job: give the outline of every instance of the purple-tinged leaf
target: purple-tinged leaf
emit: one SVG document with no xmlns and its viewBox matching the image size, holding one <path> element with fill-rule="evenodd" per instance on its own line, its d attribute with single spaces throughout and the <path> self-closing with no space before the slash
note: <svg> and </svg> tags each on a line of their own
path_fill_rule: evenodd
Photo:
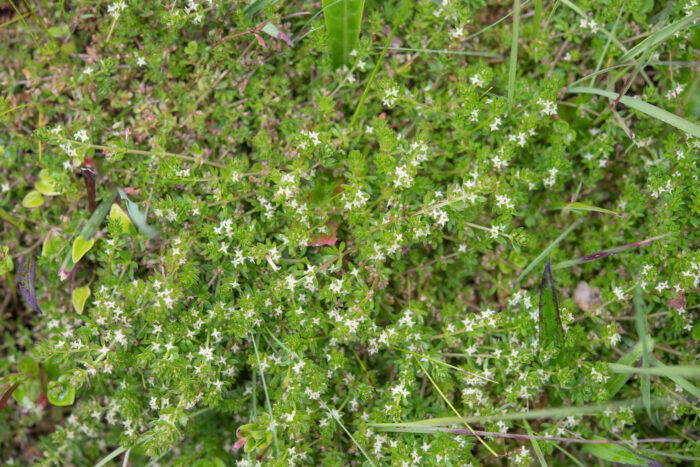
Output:
<svg viewBox="0 0 700 467">
<path fill-rule="evenodd" d="M 614 255 L 640 246 L 644 246 L 654 241 L 670 235 L 670 233 L 668 233 L 644 240 L 612 248 L 584 256 L 574 259 L 561 262 L 555 265 L 552 269 L 560 269 L 574 266 L 580 264 Z"/>
<path fill-rule="evenodd" d="M 16 383 L 10 387 L 3 395 L 0 399 L 0 412 L 2 411 L 7 402 L 19 385 L 21 383 Z"/>
<path fill-rule="evenodd" d="M 27 261 L 25 258 L 20 260 L 18 268 L 18 279 L 17 286 L 20 293 L 26 302 L 28 306 L 32 308 L 35 312 L 42 313 L 36 298 L 35 283 L 35 259 L 31 254 L 29 257 L 29 265 L 27 265 Z"/>
<path fill-rule="evenodd" d="M 96 195 L 95 184 L 96 176 L 95 172 L 91 169 L 84 166 L 81 170 L 81 174 L 83 178 L 85 184 L 88 197 L 88 202 L 90 213 L 94 213 L 96 206 Z"/>
</svg>

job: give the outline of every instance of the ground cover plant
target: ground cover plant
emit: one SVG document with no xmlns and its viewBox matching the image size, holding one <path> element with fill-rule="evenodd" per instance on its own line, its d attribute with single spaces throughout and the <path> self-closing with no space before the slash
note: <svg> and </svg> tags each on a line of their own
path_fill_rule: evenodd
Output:
<svg viewBox="0 0 700 467">
<path fill-rule="evenodd" d="M 4 465 L 611 465 L 689 465 L 698 461 L 700 235 L 700 125 L 700 9 L 695 0 L 361 1 L 12 0 L 0 5 L 0 461 Z"/>
</svg>

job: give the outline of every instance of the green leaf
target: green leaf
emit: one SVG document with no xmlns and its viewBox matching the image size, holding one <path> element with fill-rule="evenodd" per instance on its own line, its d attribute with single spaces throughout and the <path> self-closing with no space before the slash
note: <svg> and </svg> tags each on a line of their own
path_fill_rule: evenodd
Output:
<svg viewBox="0 0 700 467">
<path fill-rule="evenodd" d="M 104 219 L 108 212 L 111 205 L 114 201 L 117 195 L 117 191 L 112 191 L 108 197 L 99 204 L 94 212 L 79 235 L 84 238 L 90 238 L 94 233 L 99 225 Z M 61 280 L 67 279 L 75 266 L 75 262 L 72 257 L 73 257 L 72 251 L 69 251 L 63 261 L 58 273 Z"/>
<path fill-rule="evenodd" d="M 543 273 L 540 288 L 539 320 L 540 344 L 543 349 L 554 348 L 558 350 L 562 348 L 564 343 L 563 328 L 561 321 L 556 291 L 551 271 L 551 258 L 548 260 Z"/>
<path fill-rule="evenodd" d="M 68 406 L 73 404 L 75 399 L 75 390 L 69 383 L 69 374 L 62 374 L 57 381 L 51 381 L 48 385 L 47 398 L 50 403 L 56 406 Z"/>
<path fill-rule="evenodd" d="M 668 377 L 675 376 L 679 376 L 691 378 L 700 378 L 700 366 L 684 365 L 673 365 L 675 366 L 660 365 L 654 368 L 638 367 L 631 366 L 615 363 L 610 363 L 609 366 L 610 370 L 617 373 L 634 374 L 638 374 L 648 376 L 652 375 L 657 376 L 664 376 Z"/>
<path fill-rule="evenodd" d="M 630 374 L 620 373 L 616 373 L 609 378 L 606 384 L 606 387 L 609 397 L 613 397 L 626 383 L 630 377 Z M 632 348 L 617 361 L 617 364 L 629 366 L 634 364 L 641 358 L 642 352 L 642 345 L 641 341 L 635 344 Z M 647 337 L 647 346 L 650 350 L 653 350 L 654 342 L 649 335 Z"/>
<path fill-rule="evenodd" d="M 118 220 L 121 225 L 123 233 L 129 233 L 129 228 L 132 224 L 131 220 L 127 214 L 118 204 L 114 203 L 111 207 L 109 217 L 114 220 Z"/>
<path fill-rule="evenodd" d="M 681 117 L 641 100 L 627 96 L 622 96 L 620 102 L 629 107 L 673 126 L 697 138 L 700 138 L 700 126 L 689 121 Z M 566 93 L 595 94 L 609 98 L 613 100 L 618 99 L 618 93 L 587 87 L 571 87 L 566 89 Z"/>
<path fill-rule="evenodd" d="M 53 232 L 50 232 L 44 242 L 42 248 L 42 257 L 50 257 L 56 254 L 60 251 L 61 247 L 61 237 Z"/>
<path fill-rule="evenodd" d="M 30 209 L 35 208 L 40 206 L 44 204 L 44 199 L 41 193 L 36 190 L 32 190 L 25 196 L 22 202 L 23 206 Z"/>
<path fill-rule="evenodd" d="M 574 202 L 572 203 L 553 203 L 549 209 L 555 210 L 560 209 L 566 211 L 570 210 L 575 212 L 586 211 L 591 211 L 603 213 L 612 215 L 617 216 L 621 216 L 618 213 L 602 208 L 578 202 Z"/>
<path fill-rule="evenodd" d="M 160 236 L 159 232 L 153 227 L 147 223 L 145 216 L 139 209 L 138 205 L 129 200 L 126 194 L 123 190 L 119 189 L 118 191 L 121 199 L 125 202 L 128 214 L 131 220 L 144 235 L 150 239 L 158 239 Z"/>
<path fill-rule="evenodd" d="M 72 302 L 73 306 L 78 314 L 82 314 L 86 302 L 91 293 L 90 288 L 87 286 L 74 289 L 72 295 Z"/>
<path fill-rule="evenodd" d="M 354 49 L 359 37 L 361 23 L 364 5 L 364 0 L 323 0 L 322 5 L 324 12 L 326 30 L 328 34 L 331 57 L 334 68 L 339 68 L 348 63 L 349 56 L 350 52 Z"/>
<path fill-rule="evenodd" d="M 11 257 L 9 253 L 9 248 L 6 246 L 2 246 L 0 249 L 0 276 L 2 276 L 13 270 L 13 262 Z"/>
<path fill-rule="evenodd" d="M 617 444 L 591 444 L 585 446 L 583 449 L 597 458 L 611 462 L 637 466 L 643 466 L 660 465 L 658 464 L 654 464 L 652 459 L 641 456 L 630 449 Z"/>
<path fill-rule="evenodd" d="M 37 376 L 39 371 L 39 367 L 36 361 L 32 358 L 28 356 L 23 356 L 19 363 L 19 371 L 26 374 L 31 375 L 35 377 Z"/>
<path fill-rule="evenodd" d="M 40 384 L 38 379 L 33 378 L 26 380 L 19 385 L 16 390 L 12 393 L 12 397 L 22 406 L 26 408 L 34 408 L 35 404 L 40 392 Z"/>
<path fill-rule="evenodd" d="M 62 191 L 56 188 L 57 182 L 54 178 L 50 176 L 48 171 L 45 169 L 40 172 L 40 179 L 35 183 L 35 187 L 37 191 L 46 196 L 54 196 L 58 195 L 62 193 Z"/>
<path fill-rule="evenodd" d="M 78 236 L 75 240 L 72 247 L 72 259 L 73 263 L 76 263 L 91 249 L 95 242 L 94 238 L 87 240 L 81 236 Z"/>
<path fill-rule="evenodd" d="M 686 27 L 691 26 L 700 16 L 700 10 L 696 10 L 693 14 L 686 16 L 682 19 L 663 28 L 651 34 L 638 44 L 621 56 L 618 60 L 619 62 L 623 62 L 633 58 L 642 53 L 654 48 L 659 44 Z"/>
</svg>

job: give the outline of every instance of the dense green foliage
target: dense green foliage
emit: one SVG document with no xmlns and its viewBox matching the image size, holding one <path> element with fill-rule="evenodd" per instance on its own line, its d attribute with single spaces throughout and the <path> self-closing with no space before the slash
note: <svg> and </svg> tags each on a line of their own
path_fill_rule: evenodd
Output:
<svg viewBox="0 0 700 467">
<path fill-rule="evenodd" d="M 354 31 L 327 31 L 319 2 L 16 0 L 0 7 L 0 395 L 0 463 L 4 465 L 123 465 L 313 465 L 406 465 L 589 464 L 602 460 L 644 465 L 698 462 L 697 434 L 700 258 L 700 158 L 700 10 L 695 0 L 468 1 L 365 2 L 358 43 L 346 57 L 337 37 L 353 37 Z M 580 439 L 624 441 L 620 444 L 585 444 Z"/>
</svg>

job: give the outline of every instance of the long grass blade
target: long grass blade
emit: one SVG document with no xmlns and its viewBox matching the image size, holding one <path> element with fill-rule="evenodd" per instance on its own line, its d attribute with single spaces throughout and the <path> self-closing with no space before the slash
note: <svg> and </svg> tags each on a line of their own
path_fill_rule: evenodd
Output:
<svg viewBox="0 0 700 467">
<path fill-rule="evenodd" d="M 696 398 L 700 399 L 700 388 L 694 385 L 682 376 L 667 373 L 663 375 L 668 377 L 686 391 L 691 394 Z M 665 365 L 657 359 L 651 354 L 650 359 L 653 365 L 660 367 Z"/>
<path fill-rule="evenodd" d="M 647 37 L 645 39 L 622 55 L 619 59 L 621 62 L 632 58 L 654 48 L 659 44 L 678 32 L 692 25 L 700 16 L 700 10 L 696 10 L 694 13 L 676 22 L 671 24 L 660 30 L 653 33 Z"/>
<path fill-rule="evenodd" d="M 695 137 L 700 138 L 700 126 L 689 121 L 681 117 L 641 100 L 627 96 L 622 96 L 619 102 L 629 107 L 677 128 Z M 566 93 L 579 94 L 595 94 L 615 100 L 619 97 L 618 93 L 603 90 L 589 87 L 571 87 L 566 89 Z"/>
<path fill-rule="evenodd" d="M 515 81 L 517 64 L 518 44 L 520 24 L 520 0 L 514 0 L 514 15 L 512 33 L 510 60 L 509 69 L 508 94 L 508 101 L 510 106 L 513 106 L 515 94 Z"/>
<path fill-rule="evenodd" d="M 359 37 L 363 11 L 364 7 L 364 0 L 323 0 L 322 4 L 324 11 L 325 24 L 328 35 L 332 61 L 334 68 L 338 68 L 348 63 L 350 53 L 354 48 Z"/>
<path fill-rule="evenodd" d="M 657 376 L 679 376 L 691 378 L 700 378 L 700 366 L 684 365 L 670 366 L 662 365 L 655 367 L 636 367 L 615 363 L 608 364 L 611 371 L 618 373 L 639 374 L 647 377 L 652 375 Z"/>
</svg>

